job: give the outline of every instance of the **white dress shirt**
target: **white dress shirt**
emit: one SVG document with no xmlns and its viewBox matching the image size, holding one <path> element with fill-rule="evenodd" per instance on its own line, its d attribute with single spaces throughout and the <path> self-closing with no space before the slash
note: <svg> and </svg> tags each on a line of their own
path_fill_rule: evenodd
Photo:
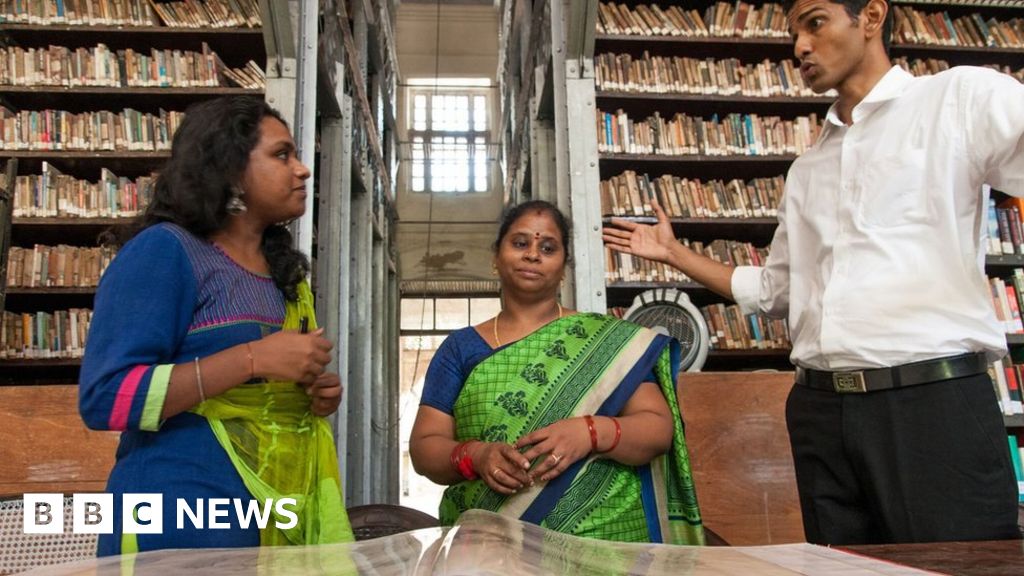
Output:
<svg viewBox="0 0 1024 576">
<path fill-rule="evenodd" d="M 730 283 L 736 301 L 746 313 L 760 311 L 774 317 L 788 316 L 794 364 L 809 368 L 836 370 L 890 366 L 973 351 L 986 351 L 993 361 L 1006 353 L 1005 330 L 995 316 L 984 271 L 987 205 L 982 183 L 1015 196 L 1024 196 L 1024 85 L 1009 76 L 984 68 L 958 67 L 936 75 L 916 78 L 895 65 L 852 111 L 853 124 L 845 126 L 831 107 L 818 142 L 791 165 L 769 257 L 764 267 L 737 267 Z"/>
</svg>

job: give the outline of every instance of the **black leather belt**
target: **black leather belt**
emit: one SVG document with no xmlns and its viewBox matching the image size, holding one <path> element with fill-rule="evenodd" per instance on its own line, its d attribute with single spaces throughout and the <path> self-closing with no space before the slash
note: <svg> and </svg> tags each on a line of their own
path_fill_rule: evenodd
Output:
<svg viewBox="0 0 1024 576">
<path fill-rule="evenodd" d="M 796 367 L 796 382 L 810 388 L 833 391 L 837 393 L 862 393 L 911 386 L 976 375 L 987 371 L 988 364 L 985 354 L 978 352 L 906 364 L 900 366 L 852 371 L 823 371 Z"/>
</svg>

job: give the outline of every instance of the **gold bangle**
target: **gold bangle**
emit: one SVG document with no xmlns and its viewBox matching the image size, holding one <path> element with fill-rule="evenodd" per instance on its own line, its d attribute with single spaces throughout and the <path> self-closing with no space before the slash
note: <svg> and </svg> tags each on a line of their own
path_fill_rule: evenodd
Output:
<svg viewBox="0 0 1024 576">
<path fill-rule="evenodd" d="M 246 342 L 247 351 L 247 355 L 250 365 L 250 380 L 255 379 L 255 374 L 254 357 L 251 348 L 251 342 Z"/>
<path fill-rule="evenodd" d="M 199 357 L 195 357 L 194 361 L 196 377 L 196 383 L 199 396 L 201 403 L 206 401 L 206 397 L 203 384 L 199 361 Z"/>
</svg>

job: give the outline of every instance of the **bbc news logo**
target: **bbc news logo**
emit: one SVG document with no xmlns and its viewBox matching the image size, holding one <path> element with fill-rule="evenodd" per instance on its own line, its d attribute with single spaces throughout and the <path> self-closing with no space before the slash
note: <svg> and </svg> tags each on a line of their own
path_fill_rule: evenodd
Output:
<svg viewBox="0 0 1024 576">
<path fill-rule="evenodd" d="M 268 499 L 263 501 L 221 498 L 197 499 L 191 502 L 177 497 L 175 505 L 175 528 L 182 531 L 188 523 L 193 529 L 231 529 L 232 525 L 228 520 L 233 514 L 240 528 L 248 528 L 253 524 L 261 530 L 266 528 L 272 520 L 276 528 L 286 530 L 297 526 L 296 500 L 292 498 Z M 162 534 L 164 527 L 163 495 L 154 493 L 124 493 L 122 497 L 122 532 L 130 534 Z M 73 494 L 72 503 L 72 533 L 112 534 L 114 525 L 114 495 L 107 493 Z M 36 493 L 23 495 L 24 519 L 23 528 L 25 534 L 62 534 L 64 530 L 64 495 L 57 493 Z"/>
</svg>

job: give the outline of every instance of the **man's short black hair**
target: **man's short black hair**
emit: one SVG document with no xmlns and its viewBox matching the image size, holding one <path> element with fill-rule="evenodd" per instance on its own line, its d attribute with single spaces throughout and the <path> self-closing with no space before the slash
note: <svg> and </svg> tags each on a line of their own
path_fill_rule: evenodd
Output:
<svg viewBox="0 0 1024 576">
<path fill-rule="evenodd" d="M 887 57 L 890 53 L 891 38 L 893 29 L 894 15 L 890 0 L 885 0 L 889 8 L 886 15 L 883 25 L 882 38 L 884 49 Z M 869 0 L 828 0 L 831 2 L 843 6 L 850 17 L 856 21 Z M 785 12 L 788 14 L 793 7 L 797 0 L 783 0 L 782 4 Z"/>
</svg>

